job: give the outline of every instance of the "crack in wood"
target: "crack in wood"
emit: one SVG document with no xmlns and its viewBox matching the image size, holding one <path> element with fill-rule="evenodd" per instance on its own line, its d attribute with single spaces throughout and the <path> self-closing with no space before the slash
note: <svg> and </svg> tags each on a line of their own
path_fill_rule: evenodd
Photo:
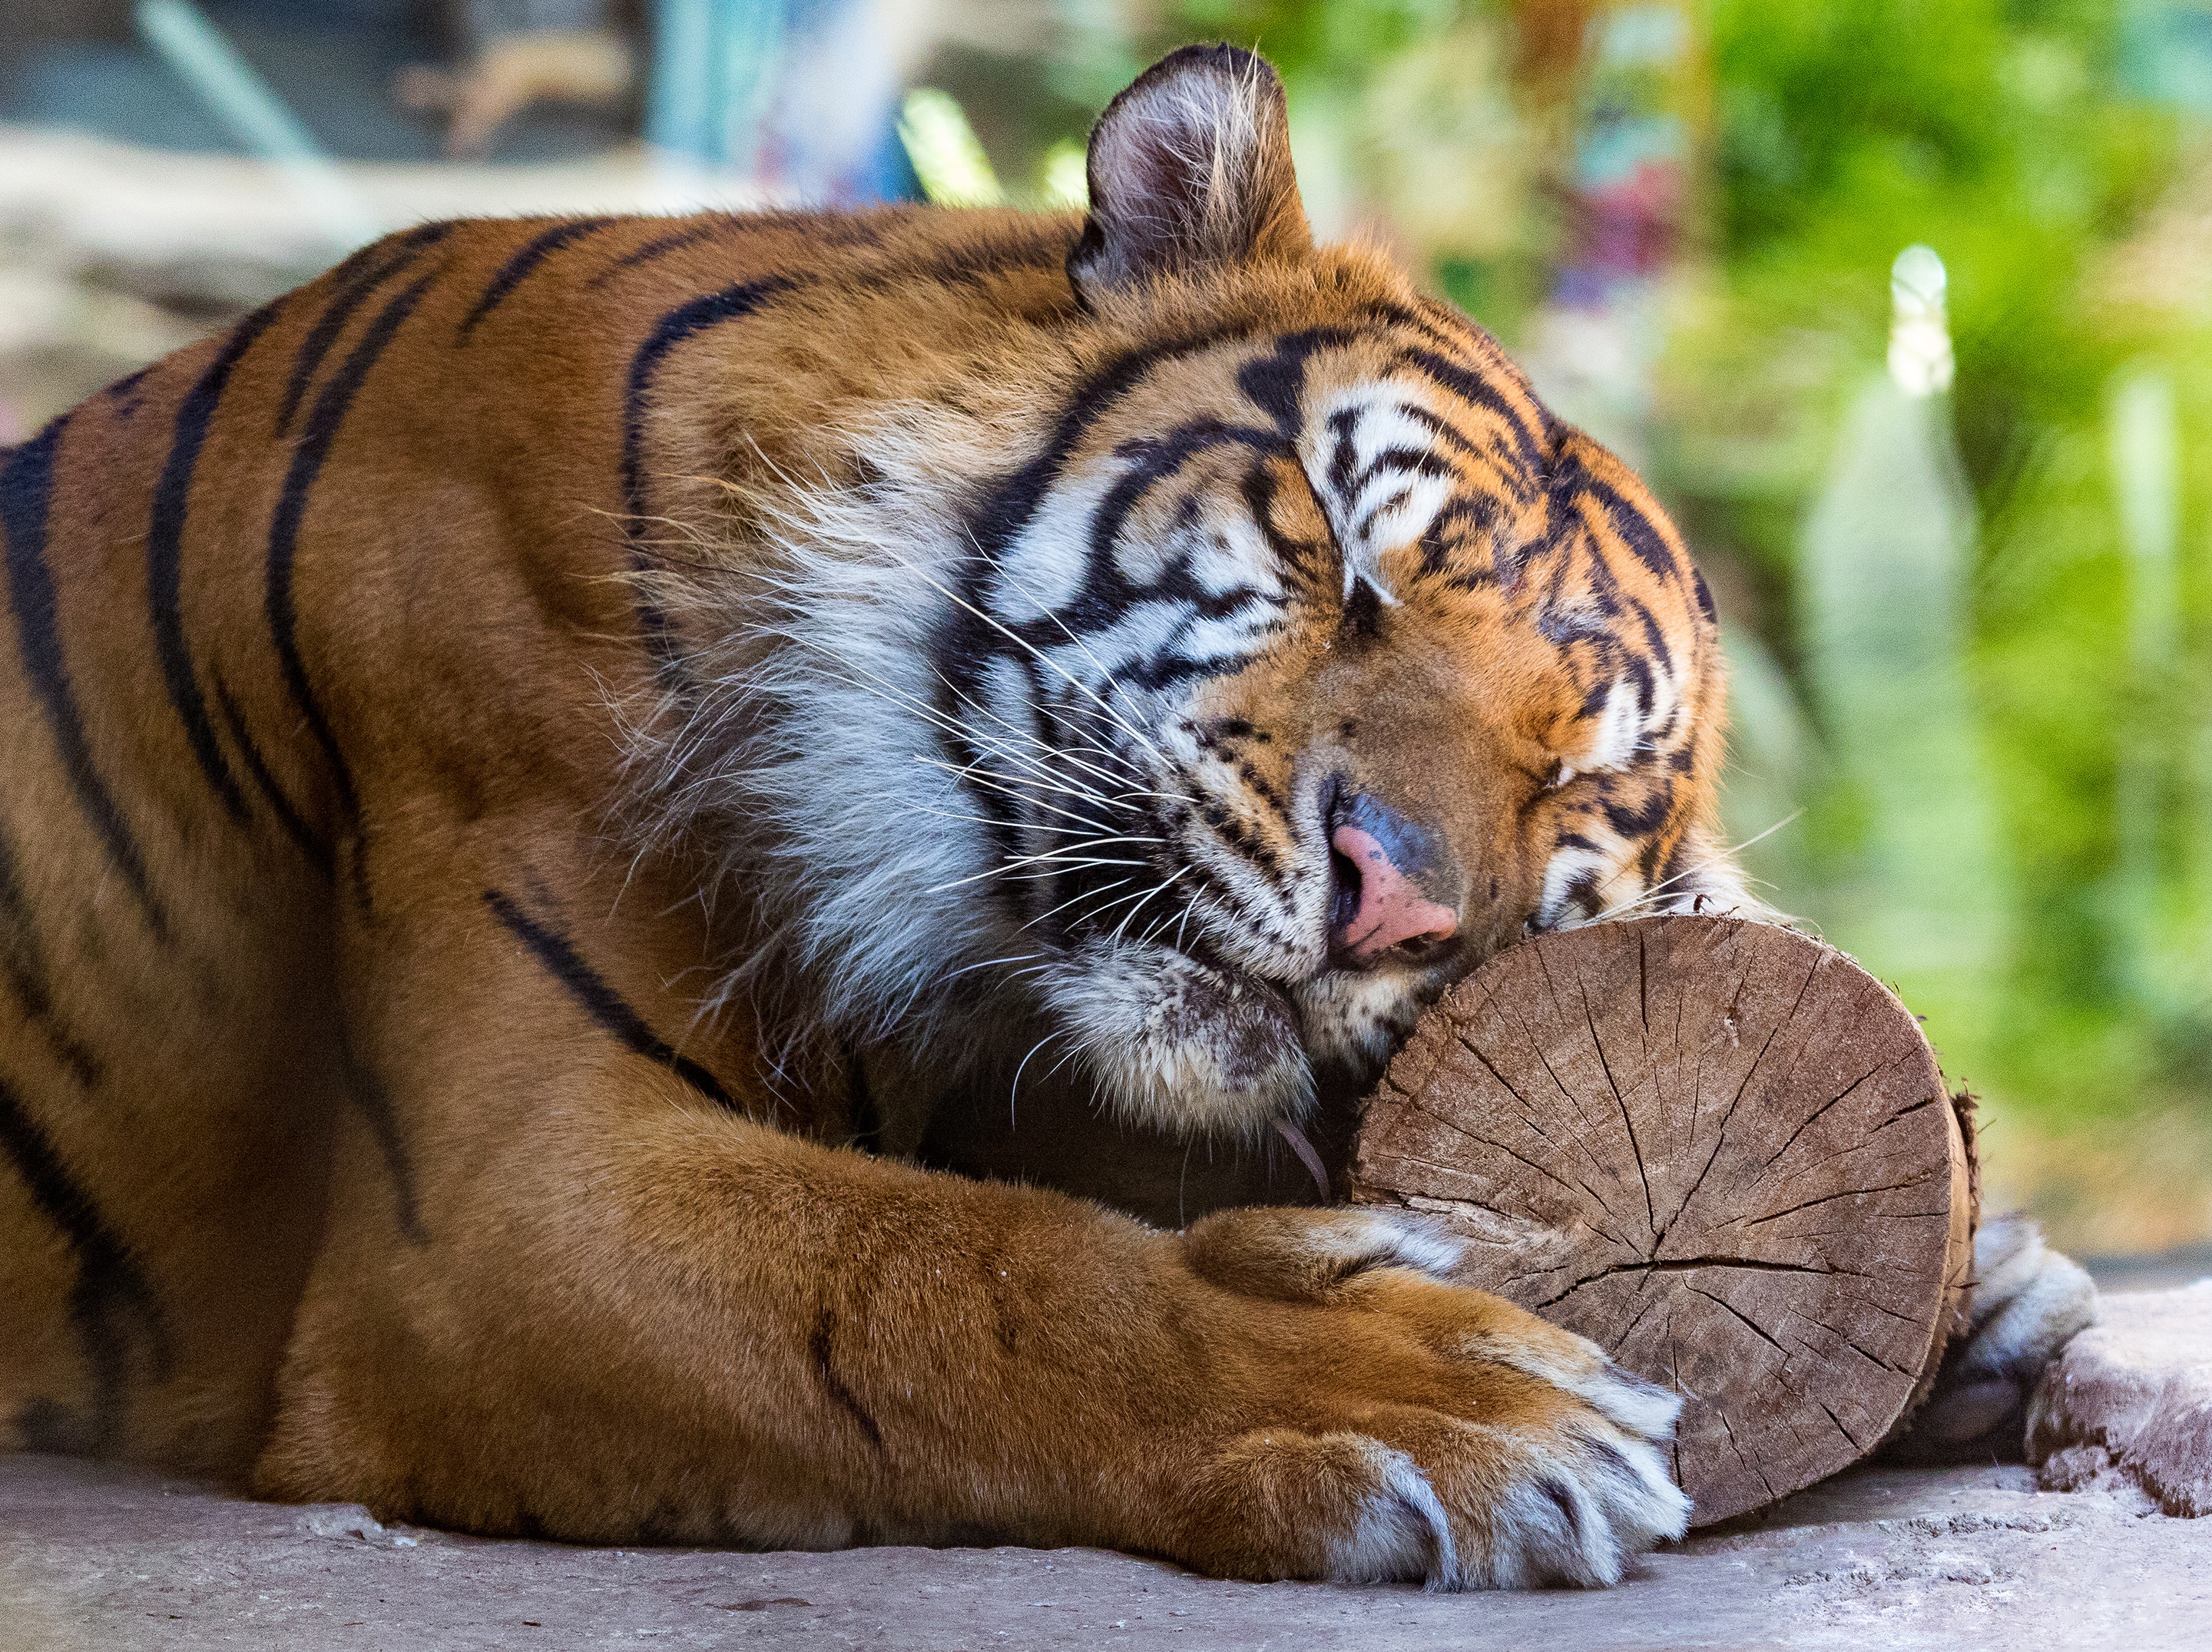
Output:
<svg viewBox="0 0 2212 1652">
<path fill-rule="evenodd" d="M 1869 1197 L 1923 1186 L 1933 1178 L 1936 1173 L 1929 1170 L 1900 1182 L 1869 1188 L 1849 1188 L 1805 1200 L 1780 1211 L 1753 1218 L 1733 1218 L 1727 1225 L 1751 1227 L 1781 1219 L 1801 1210 L 1814 1208 L 1846 1198 Z M 1947 1217 L 1948 1212 L 1917 1212 L 1913 1215 Z"/>
<path fill-rule="evenodd" d="M 1459 1040 L 1463 1048 L 1468 1048 L 1499 1084 L 1504 1086 L 1520 1105 L 1522 1114 L 1534 1130 L 1557 1151 L 1560 1151 L 1560 1144 L 1541 1127 L 1532 1101 L 1503 1076 L 1485 1054 L 1462 1034 Z M 1609 1167 L 1592 1151 L 1588 1143 L 1578 1139 L 1572 1141 L 1572 1146 L 1596 1170 L 1602 1175 L 1607 1172 Z M 1524 1027 L 1524 1036 L 1530 1036 L 1530 1046 L 1554 1084 L 1559 1087 L 1563 1096 L 1568 1094 L 1540 1050 L 1536 1048 L 1532 1036 L 1528 1035 Z M 1615 1222 L 1620 1220 L 1619 1213 L 1588 1183 L 1583 1182 L 1585 1190 Z M 1577 1105 L 1576 1109 L 1586 1127 L 1589 1121 Z"/>
<path fill-rule="evenodd" d="M 1781 1353 L 1786 1364 L 1793 1356 L 1771 1333 L 1727 1301 L 1693 1285 L 1688 1285 L 1684 1287 L 1692 1293 L 1715 1303 Z"/>
<path fill-rule="evenodd" d="M 1797 1273 L 1828 1278 L 1843 1271 L 1827 1266 L 1725 1256 L 1709 1256 L 1682 1259 L 1648 1260 L 1614 1265 L 1579 1278 L 1553 1296 L 1535 1305 L 1538 1309 L 1549 1307 L 1584 1287 L 1624 1273 L 1664 1274 L 1716 1269 L 1729 1269 Z"/>
<path fill-rule="evenodd" d="M 1765 1163 L 1765 1168 L 1771 1168 L 1802 1136 L 1812 1125 L 1854 1093 L 1870 1078 L 1885 1068 L 1889 1063 L 1882 1061 L 1869 1068 L 1839 1092 L 1823 1103 L 1805 1119 L 1777 1151 Z"/>
<path fill-rule="evenodd" d="M 1423 1106 L 1419 1110 L 1466 1139 L 1502 1152 L 1551 1181 L 1572 1200 L 1576 1188 L 1552 1171 L 1504 1145 L 1480 1135 Z M 1390 1156 L 1398 1162 L 1419 1164 L 1450 1175 L 1465 1175 L 1465 1169 L 1442 1163 L 1401 1151 Z M 1586 1222 L 1582 1224 L 1625 1249 L 1633 1249 L 1633 1245 L 1623 1236 Z M 1547 1227 L 1553 1224 L 1531 1210 L 1527 1217 Z M 1585 1187 L 1583 1191 L 1595 1200 L 1598 1195 Z"/>
<path fill-rule="evenodd" d="M 1720 1423 L 1730 1449 L 1740 1464 L 1758 1479 L 1769 1502 L 1776 1496 L 1773 1487 L 1762 1470 L 1745 1458 L 1724 1412 L 1713 1408 L 1711 1412 Z"/>
<path fill-rule="evenodd" d="M 1595 1013 L 1589 1004 L 1586 983 L 1578 980 L 1577 984 L 1583 1008 L 1585 1022 L 1595 1052 L 1620 1114 L 1635 1162 L 1647 1207 L 1647 1230 L 1653 1235 L 1655 1248 L 1661 1236 L 1657 1223 L 1649 1175 L 1627 1102 L 1613 1074 L 1595 1024 Z"/>
<path fill-rule="evenodd" d="M 1482 1051 L 1462 1031 L 1455 1029 L 1454 1036 L 1458 1043 L 1470 1054 L 1492 1078 L 1520 1103 L 1523 1116 L 1528 1119 L 1529 1127 L 1557 1152 L 1560 1145 L 1540 1127 L 1533 1110 L 1533 1105 L 1497 1068 Z M 1616 1224 L 1620 1219 L 1619 1215 L 1595 1188 L 1577 1176 L 1577 1183 Z M 1426 1115 L 1436 1119 L 1474 1139 L 1486 1139 L 1474 1136 L 1462 1127 L 1416 1100 L 1411 1103 Z M 1567 1185 L 1561 1178 L 1523 1158 L 1524 1163 L 1548 1175 L 1564 1187 Z M 1585 1157 L 1590 1157 L 1593 1164 L 1603 1168 L 1584 1145 L 1577 1144 Z M 1617 1240 L 1626 1248 L 1633 1248 L 1625 1237 Z"/>
</svg>

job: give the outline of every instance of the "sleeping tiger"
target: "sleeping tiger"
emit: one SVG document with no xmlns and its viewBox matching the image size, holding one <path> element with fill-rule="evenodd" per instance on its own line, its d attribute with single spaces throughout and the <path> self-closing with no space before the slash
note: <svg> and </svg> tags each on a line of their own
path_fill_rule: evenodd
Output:
<svg viewBox="0 0 2212 1652">
<path fill-rule="evenodd" d="M 1315 1207 L 1275 1170 L 1315 1148 L 1429 1000 L 1514 938 L 1625 910 L 1747 903 L 1713 828 L 1723 689 L 1711 598 L 1638 479 L 1546 410 L 1491 339 L 1364 248 L 1316 246 L 1296 190 L 1278 81 L 1256 58 L 1210 46 L 1171 55 L 1120 96 L 1094 132 L 1085 218 L 937 210 L 428 224 L 380 242 L 229 331 L 116 385 L 0 459 L 9 618 L 0 673 L 0 1422 L 15 1448 L 122 1455 L 483 1533 L 774 1546 L 976 1541 L 1116 1546 L 1233 1576 L 1422 1580 L 1436 1587 L 1607 1582 L 1687 1517 L 1662 1455 L 1678 1402 L 1576 1338 L 1452 1280 L 1452 1244 L 1409 1218 Z"/>
</svg>

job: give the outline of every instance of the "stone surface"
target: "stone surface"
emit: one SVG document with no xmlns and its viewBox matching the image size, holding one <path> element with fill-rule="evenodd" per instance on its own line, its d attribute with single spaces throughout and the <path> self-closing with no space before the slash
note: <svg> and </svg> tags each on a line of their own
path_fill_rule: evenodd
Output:
<svg viewBox="0 0 2212 1652">
<path fill-rule="evenodd" d="M 2212 1243 L 2197 1243 L 2154 1252 L 2113 1255 L 2086 1255 L 2080 1259 L 2100 1288 L 2104 1291 L 2146 1292 L 2174 1289 L 2212 1278 Z"/>
<path fill-rule="evenodd" d="M 1918 1020 L 1885 987 L 1838 951 L 1780 926 L 1717 917 L 1662 916 L 1543 935 L 1493 957 L 1425 1014 L 1366 1106 L 1348 1179 L 1352 1198 L 1431 1212 L 1468 1242 L 1461 1277 L 1600 1343 L 1624 1364 L 1686 1395 L 1673 1465 L 1700 1527 L 1751 1510 L 1860 1461 L 1880 1445 L 1935 1373 L 1972 1270 L 1972 1162 L 1966 1138 Z"/>
<path fill-rule="evenodd" d="M 2043 1484 L 2060 1490 L 2120 1482 L 2137 1486 L 2170 1515 L 2212 1515 L 2212 1278 L 2182 1290 L 2106 1296 L 2100 1323 L 2075 1337 L 2045 1374 L 2029 1409 L 2028 1459 L 2040 1465 Z"/>
<path fill-rule="evenodd" d="M 384 1527 L 357 1507 L 259 1504 L 129 1469 L 27 1455 L 0 1459 L 0 1647 L 53 1652 L 224 1648 L 307 1652 L 381 1649 L 812 1646 L 910 1649 L 1139 1646 L 1401 1652 L 1430 1649 L 1884 1649 L 1886 1652 L 2203 1649 L 2212 1619 L 2212 1524 L 2168 1517 L 2124 1482 L 2069 1494 L 2040 1490 L 2027 1467 L 1857 1470 L 1647 1558 L 1613 1590 L 1442 1596 L 1405 1588 L 1221 1583 L 1140 1558 L 1089 1551 L 874 1549 L 823 1554 L 593 1549 Z"/>
</svg>

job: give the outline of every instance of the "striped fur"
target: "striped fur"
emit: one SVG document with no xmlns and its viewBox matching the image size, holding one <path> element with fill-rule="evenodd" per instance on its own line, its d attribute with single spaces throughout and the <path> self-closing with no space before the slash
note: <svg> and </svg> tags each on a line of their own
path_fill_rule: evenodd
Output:
<svg viewBox="0 0 2212 1652">
<path fill-rule="evenodd" d="M 802 1546 L 983 1538 L 1115 1544 L 1238 1575 L 1602 1582 L 1684 1515 L 1660 1455 L 1674 1406 L 1562 1332 L 1448 1283 L 1451 1247 L 1406 1222 L 1322 1212 L 1231 1211 L 1172 1234 L 1043 1189 L 968 1181 L 900 1163 L 949 1095 L 1012 1094 L 1028 1060 L 1064 1069 L 1116 1118 L 1192 1139 L 1296 1125 L 1324 1077 L 1360 1081 L 1449 981 L 1519 934 L 1632 906 L 1742 901 L 1711 834 L 1722 690 L 1711 606 L 1671 526 L 1631 474 L 1547 411 L 1490 339 L 1366 249 L 1313 246 L 1291 177 L 1279 87 L 1257 58 L 1214 47 L 1170 58 L 1116 101 L 1094 139 L 1088 220 L 942 211 L 437 224 L 394 237 L 0 455 L 8 604 L 0 705 L 0 1287 L 23 1327 L 0 1346 L 0 1422 L 18 1446 L 118 1453 L 483 1531 Z M 1345 887 L 1328 823 L 1375 798 L 1418 815 L 1459 923 L 1449 941 L 1354 963 L 1329 940 Z"/>
</svg>

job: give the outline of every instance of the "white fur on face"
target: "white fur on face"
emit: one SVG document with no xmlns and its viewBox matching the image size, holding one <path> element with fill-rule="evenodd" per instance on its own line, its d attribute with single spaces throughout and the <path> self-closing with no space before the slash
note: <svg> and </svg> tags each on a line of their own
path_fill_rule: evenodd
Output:
<svg viewBox="0 0 2212 1652">
<path fill-rule="evenodd" d="M 1436 426 L 1443 422 L 1428 405 L 1430 396 L 1413 384 L 1389 380 L 1347 386 L 1329 396 L 1316 409 L 1300 446 L 1301 461 L 1328 519 L 1343 557 L 1343 594 L 1348 597 L 1363 580 L 1387 603 L 1398 601 L 1381 566 L 1383 555 L 1415 543 L 1453 494 L 1454 475 L 1436 446 Z"/>
</svg>

